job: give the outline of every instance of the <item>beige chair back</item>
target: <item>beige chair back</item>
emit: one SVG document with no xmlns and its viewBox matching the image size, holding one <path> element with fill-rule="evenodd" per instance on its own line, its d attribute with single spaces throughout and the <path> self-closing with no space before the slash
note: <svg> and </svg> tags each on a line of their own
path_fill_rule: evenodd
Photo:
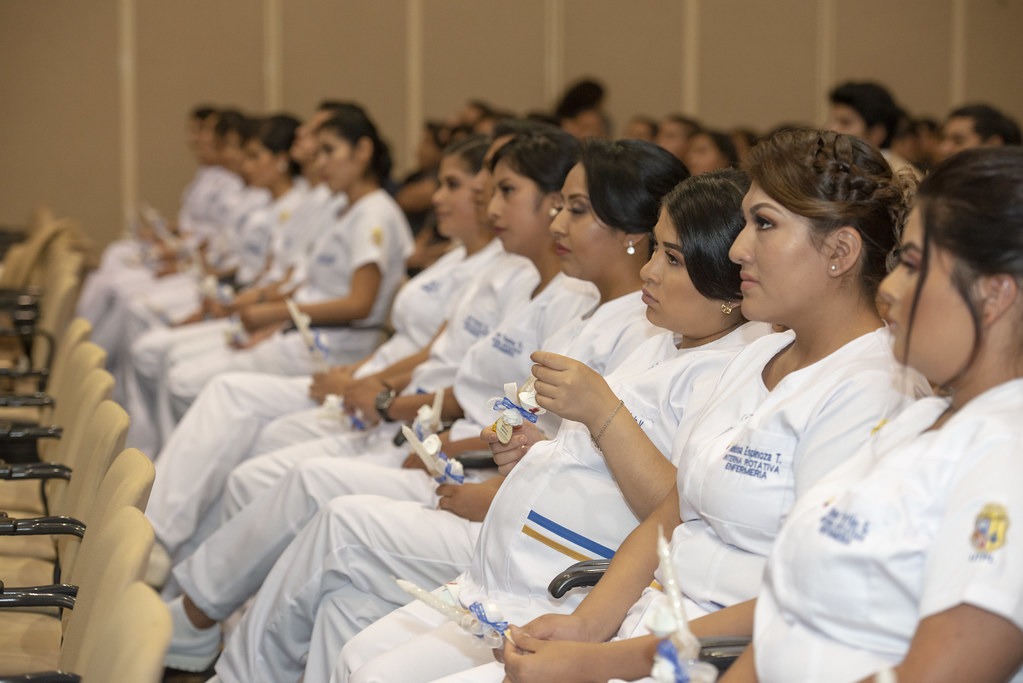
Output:
<svg viewBox="0 0 1023 683">
<path fill-rule="evenodd" d="M 94 626 L 98 629 L 98 642 L 92 651 L 86 653 L 81 667 L 77 667 L 75 672 L 82 674 L 82 683 L 161 683 L 164 672 L 164 659 L 172 633 L 172 620 L 167 606 L 151 588 L 140 582 L 132 583 L 115 603 L 111 613 Z"/>
</svg>

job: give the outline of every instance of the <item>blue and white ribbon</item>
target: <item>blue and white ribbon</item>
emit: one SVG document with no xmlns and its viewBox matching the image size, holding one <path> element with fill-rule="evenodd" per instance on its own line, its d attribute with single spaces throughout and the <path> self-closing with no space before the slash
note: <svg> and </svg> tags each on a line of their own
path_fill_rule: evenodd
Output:
<svg viewBox="0 0 1023 683">
<path fill-rule="evenodd" d="M 522 407 L 512 401 L 509 398 L 505 397 L 493 403 L 493 410 L 503 412 L 504 410 L 513 409 L 517 411 L 527 420 L 533 423 L 536 423 L 538 419 L 537 415 Z"/>
<path fill-rule="evenodd" d="M 438 457 L 445 462 L 444 475 L 434 477 L 435 481 L 440 484 L 460 484 L 464 483 L 465 477 L 460 471 L 459 463 L 450 459 L 445 453 L 439 452 Z"/>
<path fill-rule="evenodd" d="M 490 629 L 502 638 L 508 629 L 508 621 L 491 621 L 488 617 L 485 608 L 478 600 L 469 605 L 469 610 L 478 621 Z M 481 639 L 485 638 L 485 634 L 480 634 L 475 636 Z"/>
</svg>

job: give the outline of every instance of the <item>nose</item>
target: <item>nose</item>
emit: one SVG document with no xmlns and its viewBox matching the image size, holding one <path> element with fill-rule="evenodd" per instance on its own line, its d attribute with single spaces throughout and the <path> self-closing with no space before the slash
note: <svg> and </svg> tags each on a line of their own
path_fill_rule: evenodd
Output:
<svg viewBox="0 0 1023 683">
<path fill-rule="evenodd" d="M 495 192 L 491 197 L 487 207 L 487 214 L 492 222 L 496 222 L 500 217 L 500 204 L 501 200 L 500 193 Z"/>
<path fill-rule="evenodd" d="M 749 232 L 753 229 L 747 221 L 746 225 L 736 238 L 733 243 L 728 252 L 729 258 L 732 262 L 740 265 L 750 262 L 749 251 Z"/>
<path fill-rule="evenodd" d="M 655 261 L 658 257 L 656 252 L 650 258 L 643 266 L 640 271 L 640 278 L 645 283 L 652 283 L 654 284 L 659 281 L 659 273 Z"/>
<path fill-rule="evenodd" d="M 555 206 L 550 210 L 554 215 L 548 227 L 550 234 L 556 237 L 565 235 L 567 233 L 564 227 L 564 222 L 568 219 L 564 216 L 568 213 L 560 207 Z"/>
<path fill-rule="evenodd" d="M 440 184 L 431 196 L 431 204 L 436 208 L 441 201 L 444 190 L 444 185 Z"/>
</svg>

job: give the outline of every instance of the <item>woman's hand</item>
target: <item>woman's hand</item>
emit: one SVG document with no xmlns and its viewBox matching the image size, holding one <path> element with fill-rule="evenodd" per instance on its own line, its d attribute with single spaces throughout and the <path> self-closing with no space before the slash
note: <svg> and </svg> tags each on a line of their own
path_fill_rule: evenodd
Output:
<svg viewBox="0 0 1023 683">
<path fill-rule="evenodd" d="M 288 317 L 282 317 L 281 312 L 281 304 L 274 302 L 272 303 L 263 303 L 251 304 L 243 307 L 238 310 L 238 314 L 241 321 L 247 332 L 252 332 L 266 326 L 286 321 Z"/>
<path fill-rule="evenodd" d="M 309 391 L 309 397 L 322 404 L 328 394 L 343 396 L 347 388 L 355 381 L 352 376 L 351 366 L 346 365 L 332 367 L 325 373 L 313 373 Z"/>
<path fill-rule="evenodd" d="M 438 486 L 437 492 L 440 497 L 437 507 L 442 510 L 446 510 L 469 521 L 482 522 L 487 513 L 500 485 L 502 478 L 496 477 L 482 483 L 444 484 Z"/>
<path fill-rule="evenodd" d="M 515 683 L 568 683 L 572 681 L 581 681 L 592 680 L 591 672 L 597 660 L 595 656 L 600 654 L 600 645 L 593 643 L 560 640 L 556 641 L 540 639 L 527 634 L 526 630 L 511 625 L 511 639 L 507 640 L 503 651 L 506 679 Z M 514 646 L 509 640 L 514 640 Z"/>
<path fill-rule="evenodd" d="M 530 355 L 535 364 L 532 368 L 532 374 L 536 378 L 535 387 L 537 404 L 563 418 L 582 422 L 592 429 L 594 424 L 598 427 L 619 401 L 602 376 L 583 363 L 559 354 L 537 351 Z"/>
<path fill-rule="evenodd" d="M 524 421 L 522 425 L 513 428 L 512 436 L 508 444 L 501 444 L 493 427 L 485 427 L 480 434 L 480 438 L 489 446 L 499 470 L 502 475 L 508 475 L 519 461 L 529 450 L 533 444 L 547 438 L 532 422 Z"/>
<path fill-rule="evenodd" d="M 369 377 L 352 381 L 344 391 L 342 395 L 345 412 L 350 415 L 354 415 L 361 410 L 362 418 L 368 425 L 376 424 L 380 419 L 375 405 L 376 397 L 386 388 L 380 379 L 373 377 Z"/>
</svg>

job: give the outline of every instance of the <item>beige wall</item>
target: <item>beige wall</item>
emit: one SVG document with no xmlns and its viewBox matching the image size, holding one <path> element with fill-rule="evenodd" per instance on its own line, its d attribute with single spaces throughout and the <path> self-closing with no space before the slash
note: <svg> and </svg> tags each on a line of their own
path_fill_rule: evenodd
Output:
<svg viewBox="0 0 1023 683">
<path fill-rule="evenodd" d="M 444 118 L 473 96 L 516 111 L 549 108 L 565 85 L 585 75 L 600 78 L 608 86 L 608 110 L 619 127 L 634 113 L 659 115 L 682 110 L 721 128 L 739 125 L 765 129 L 783 121 L 822 122 L 827 89 L 841 78 L 875 79 L 887 82 L 910 112 L 941 117 L 952 105 L 969 100 L 986 100 L 1023 119 L 1023 90 L 1016 81 L 1023 70 L 1023 2 L 1003 0 L 514 0 L 173 0 L 37 0 L 30 2 L 0 1 L 0 63 L 2 179 L 0 186 L 0 223 L 22 223 L 35 201 L 49 202 L 60 213 L 80 217 L 101 242 L 113 238 L 122 227 L 126 210 L 142 199 L 171 214 L 194 168 L 183 144 L 184 116 L 194 103 L 232 104 L 256 113 L 283 109 L 304 117 L 323 96 L 351 98 L 366 104 L 393 147 L 399 170 L 407 170 L 424 117 Z"/>
</svg>

